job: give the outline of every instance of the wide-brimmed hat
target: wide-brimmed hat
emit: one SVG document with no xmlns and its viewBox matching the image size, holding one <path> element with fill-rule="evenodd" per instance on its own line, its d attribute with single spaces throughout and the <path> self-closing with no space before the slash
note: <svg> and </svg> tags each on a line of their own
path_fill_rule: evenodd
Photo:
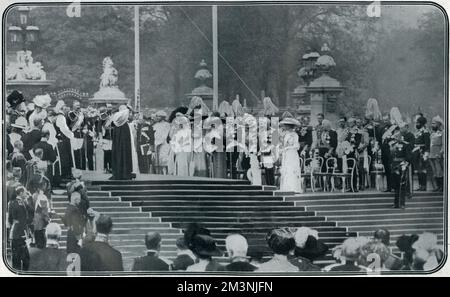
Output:
<svg viewBox="0 0 450 297">
<path fill-rule="evenodd" d="M 299 121 L 293 118 L 287 118 L 283 119 L 280 123 L 280 125 L 288 125 L 299 126 L 301 125 Z"/>
<path fill-rule="evenodd" d="M 51 101 L 51 97 L 47 94 L 45 95 L 36 95 L 38 96 L 34 97 L 33 102 L 35 105 L 36 106 L 38 106 L 44 109 L 48 108 L 50 105 Z"/>
<path fill-rule="evenodd" d="M 161 110 L 160 110 L 156 112 L 155 115 L 157 117 L 163 118 L 167 118 L 167 113 L 165 111 Z"/>
<path fill-rule="evenodd" d="M 217 247 L 215 242 L 213 238 L 208 235 L 198 234 L 193 237 L 191 244 L 192 246 L 192 251 L 196 254 L 200 256 L 220 256 L 223 254 L 221 250 Z"/>
<path fill-rule="evenodd" d="M 7 101 L 10 105 L 10 107 L 14 109 L 20 104 L 23 102 L 25 102 L 24 97 L 22 93 L 16 90 L 13 90 L 12 93 L 7 96 Z"/>
<path fill-rule="evenodd" d="M 11 123 L 11 126 L 17 128 L 22 129 L 26 129 L 28 125 L 28 122 L 25 117 L 18 117 L 12 125 Z"/>
</svg>

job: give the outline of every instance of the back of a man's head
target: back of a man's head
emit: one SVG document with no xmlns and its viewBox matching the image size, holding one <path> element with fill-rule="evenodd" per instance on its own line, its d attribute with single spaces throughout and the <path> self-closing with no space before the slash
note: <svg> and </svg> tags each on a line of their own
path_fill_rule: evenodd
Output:
<svg viewBox="0 0 450 297">
<path fill-rule="evenodd" d="M 226 237 L 226 249 L 228 253 L 231 258 L 236 257 L 247 257 L 248 245 L 247 241 L 245 237 L 239 234 L 233 234 Z"/>
<path fill-rule="evenodd" d="M 379 229 L 374 232 L 374 239 L 375 239 L 381 242 L 387 246 L 391 245 L 390 244 L 390 234 L 388 230 L 386 229 Z"/>
<path fill-rule="evenodd" d="M 159 250 L 161 241 L 161 235 L 157 232 L 148 232 L 145 237 L 145 244 L 148 250 Z"/>
<path fill-rule="evenodd" d="M 45 231 L 47 240 L 49 241 L 54 240 L 52 241 L 58 242 L 60 239 L 62 232 L 61 228 L 58 223 L 51 222 L 46 226 Z"/>
<path fill-rule="evenodd" d="M 105 234 L 109 234 L 111 232 L 113 225 L 112 219 L 109 216 L 101 214 L 97 220 L 96 221 L 96 227 L 97 233 Z"/>
</svg>

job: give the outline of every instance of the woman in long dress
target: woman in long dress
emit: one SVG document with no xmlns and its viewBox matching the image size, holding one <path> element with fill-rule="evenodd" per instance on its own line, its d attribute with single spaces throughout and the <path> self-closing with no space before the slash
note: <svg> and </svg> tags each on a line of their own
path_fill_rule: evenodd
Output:
<svg viewBox="0 0 450 297">
<path fill-rule="evenodd" d="M 298 153 L 299 145 L 298 136 L 294 129 L 295 127 L 301 125 L 298 121 L 292 118 L 287 118 L 280 122 L 283 127 L 285 131 L 282 144 L 282 157 L 280 173 L 280 191 L 289 192 L 296 192 L 303 193 L 301 178 L 301 174 L 300 161 Z"/>
<path fill-rule="evenodd" d="M 172 152 L 174 153 L 174 163 L 173 174 L 179 176 L 190 176 L 190 161 L 192 157 L 191 149 L 192 147 L 192 139 L 189 121 L 185 116 L 180 113 L 174 120 L 174 124 L 176 127 L 176 131 L 173 136 L 170 143 Z"/>
</svg>

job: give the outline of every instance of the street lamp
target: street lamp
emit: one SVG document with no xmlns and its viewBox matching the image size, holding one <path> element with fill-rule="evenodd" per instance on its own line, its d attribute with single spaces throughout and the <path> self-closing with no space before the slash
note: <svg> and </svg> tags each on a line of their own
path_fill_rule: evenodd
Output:
<svg viewBox="0 0 450 297">
<path fill-rule="evenodd" d="M 27 44 L 37 41 L 38 36 L 39 32 L 39 28 L 36 26 L 30 24 L 30 18 L 29 16 L 30 8 L 26 6 L 22 6 L 18 8 L 19 18 L 15 25 L 11 25 L 8 29 L 10 36 L 10 40 L 13 45 L 22 45 L 22 50 L 27 51 Z"/>
</svg>

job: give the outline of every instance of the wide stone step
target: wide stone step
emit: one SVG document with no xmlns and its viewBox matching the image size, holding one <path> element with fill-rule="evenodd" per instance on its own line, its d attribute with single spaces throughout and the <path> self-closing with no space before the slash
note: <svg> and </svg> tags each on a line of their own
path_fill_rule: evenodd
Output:
<svg viewBox="0 0 450 297">
<path fill-rule="evenodd" d="M 128 206 L 129 207 L 95 207 L 95 210 L 102 213 L 109 214 L 107 213 L 112 213 L 121 212 L 121 211 L 129 213 L 134 212 L 132 213 L 137 212 L 135 213 L 142 211 L 139 209 L 141 208 Z M 64 214 L 66 208 L 64 207 L 54 207 L 54 210 L 59 214 Z"/>
<path fill-rule="evenodd" d="M 271 228 L 286 227 L 313 226 L 316 228 L 322 226 L 336 226 L 336 222 L 318 221 L 304 221 L 302 222 L 207 222 L 209 223 L 202 222 L 202 225 L 210 229 L 215 228 L 233 228 L 246 229 Z M 172 227 L 179 228 L 184 228 L 186 225 L 186 223 L 182 223 L 174 222 Z"/>
<path fill-rule="evenodd" d="M 119 233 L 113 232 L 110 236 L 110 240 L 115 241 L 113 240 L 120 241 L 124 241 L 126 242 L 134 240 L 144 240 L 147 231 L 143 230 L 141 233 Z M 173 228 L 170 230 L 177 230 L 175 231 L 165 232 L 165 230 L 156 230 L 156 232 L 160 233 L 161 236 L 163 241 L 171 241 L 175 242 L 176 239 L 183 236 L 183 233 L 179 230 Z"/>
<path fill-rule="evenodd" d="M 253 222 L 258 223 L 263 222 L 286 223 L 293 222 L 298 223 L 312 221 L 325 221 L 325 217 L 312 216 L 292 217 L 267 216 L 263 217 L 254 217 L 250 218 L 246 217 L 218 217 L 196 216 L 197 217 L 190 216 L 186 216 L 180 217 L 175 215 L 173 216 L 161 217 L 161 220 L 165 222 L 200 222 L 203 224 L 207 224 L 215 222 L 220 222 L 230 224 L 235 222 L 246 223 L 251 223 Z"/>
<path fill-rule="evenodd" d="M 244 190 L 262 190 L 263 188 L 262 186 L 248 185 L 237 185 L 215 184 L 169 184 L 163 185 L 165 184 L 124 184 L 122 185 L 111 185 L 101 186 L 101 189 L 105 191 L 124 190 L 184 190 L 182 189 L 191 190 L 237 190 L 235 191 Z"/>
<path fill-rule="evenodd" d="M 114 225 L 117 223 L 161 223 L 161 218 L 155 217 L 148 217 L 150 216 L 144 217 L 119 217 L 111 216 Z M 58 218 L 58 219 L 51 220 L 53 221 L 62 224 L 62 219 Z"/>
<path fill-rule="evenodd" d="M 251 183 L 246 180 L 222 179 L 170 179 L 166 180 L 162 179 L 156 180 L 131 180 L 133 181 L 125 180 L 116 180 L 94 181 L 89 182 L 92 185 L 113 185 L 136 184 L 136 185 L 143 184 L 168 184 L 172 185 L 181 184 L 187 184 L 206 185 L 211 184 L 224 185 L 222 184 L 229 185 L 233 185 L 240 184 L 248 185 Z"/>
<path fill-rule="evenodd" d="M 286 210 L 287 206 L 282 205 L 276 206 L 264 206 L 256 205 L 251 207 L 247 206 L 238 205 L 234 206 L 222 206 L 218 207 L 210 206 L 206 207 L 190 205 L 184 205 L 170 206 L 160 206 L 142 207 L 142 211 L 157 212 L 166 211 L 177 211 L 181 213 L 185 211 L 193 212 L 222 211 L 232 211 L 236 212 L 243 211 L 247 211 L 251 210 L 256 212 L 261 211 L 268 211 L 277 210 L 281 211 Z M 303 211 L 306 209 L 303 207 L 293 207 L 292 205 L 288 206 L 294 208 L 299 211 Z M 153 216 L 157 216 L 154 213 Z"/>
<path fill-rule="evenodd" d="M 307 193 L 292 195 L 286 195 L 283 197 L 287 200 L 300 200 L 305 199 L 309 200 L 311 198 L 325 200 L 323 199 L 332 200 L 344 199 L 355 198 L 361 199 L 380 198 L 386 198 L 395 196 L 393 192 L 389 193 L 379 192 L 359 192 L 355 193 L 349 192 L 345 193 L 335 192 L 331 193 L 327 192 L 317 192 L 315 193 Z M 419 197 L 434 197 L 443 199 L 443 193 L 425 192 L 416 192 L 412 194 L 413 199 Z"/>
<path fill-rule="evenodd" d="M 164 195 L 171 195 L 169 196 L 178 195 L 183 195 L 187 194 L 189 195 L 198 194 L 200 191 L 193 189 L 189 190 L 134 190 L 122 191 L 124 190 L 111 191 L 111 195 L 116 196 L 141 196 Z M 204 195 L 219 195 L 223 196 L 232 195 L 249 195 L 256 196 L 254 195 L 261 196 L 273 196 L 273 191 L 255 190 L 247 190 L 243 191 L 237 190 L 203 190 L 200 192 Z"/>
<path fill-rule="evenodd" d="M 350 209 L 354 210 L 359 209 L 359 210 L 372 209 L 388 209 L 392 207 L 393 201 L 390 203 L 382 203 L 360 204 L 351 204 L 351 203 L 340 205 L 317 205 L 309 206 L 302 202 L 295 202 L 295 206 L 308 206 L 309 211 L 310 210 L 322 211 L 327 210 L 345 210 Z M 406 208 L 413 207 L 429 208 L 434 207 L 443 207 L 443 202 L 416 202 L 406 201 Z"/>
<path fill-rule="evenodd" d="M 126 208 L 131 206 L 131 202 L 113 201 L 90 201 L 89 203 L 90 207 L 94 208 L 94 209 L 98 207 L 122 207 Z M 52 203 L 53 207 L 57 208 L 68 207 L 66 206 L 70 204 L 67 202 L 65 202 L 53 201 Z"/>
<path fill-rule="evenodd" d="M 142 227 L 138 229 L 130 228 L 114 228 L 114 234 L 144 234 L 148 232 L 157 232 L 165 234 L 171 234 L 169 233 L 176 234 L 182 234 L 180 230 L 166 227 L 159 228 L 157 227 L 150 227 L 152 228 L 146 227 Z"/>
<path fill-rule="evenodd" d="M 395 223 L 383 224 L 382 226 L 391 232 L 391 233 L 395 231 L 403 232 L 403 234 L 407 234 L 409 232 L 416 233 L 420 233 L 426 230 L 437 230 L 441 233 L 445 227 L 441 224 L 437 223 L 430 223 L 422 222 L 415 224 L 407 224 Z M 374 226 L 358 225 L 353 226 L 349 226 L 349 230 L 357 230 L 358 232 L 365 231 L 374 231 L 378 228 L 374 228 Z"/>
<path fill-rule="evenodd" d="M 323 229 L 318 229 L 318 233 L 319 239 L 326 238 L 344 238 L 357 236 L 357 233 L 353 231 L 347 231 L 343 228 L 335 227 L 337 228 L 329 228 L 325 230 Z M 267 234 L 268 230 L 259 231 L 257 230 L 242 230 L 238 233 L 246 237 L 248 240 L 265 238 Z M 216 240 L 225 238 L 231 233 L 237 233 L 234 231 L 228 231 L 212 230 L 211 234 Z"/>
<path fill-rule="evenodd" d="M 373 214 L 363 213 L 359 214 L 345 214 L 337 216 L 327 216 L 327 219 L 331 221 L 338 221 L 345 222 L 343 221 L 366 220 L 381 221 L 386 219 L 395 218 L 407 219 L 412 218 L 419 218 L 423 219 L 428 218 L 436 218 L 443 217 L 443 212 L 433 212 L 427 213 L 429 212 L 413 213 L 395 213 Z"/>
<path fill-rule="evenodd" d="M 393 218 L 386 218 L 388 219 L 372 220 L 358 220 L 352 221 L 338 222 L 338 226 L 345 226 L 349 227 L 356 226 L 382 226 L 386 224 L 400 224 L 404 225 L 409 224 L 417 224 L 424 223 L 431 224 L 431 223 L 435 224 L 439 224 L 443 225 L 443 218 L 438 219 L 432 218 L 407 218 L 409 219 L 401 218 L 397 219 Z"/>
<path fill-rule="evenodd" d="M 109 191 L 105 191 L 101 190 L 102 191 L 96 190 L 91 189 L 93 188 L 88 187 L 88 195 L 90 196 L 94 196 L 99 197 L 99 196 L 103 197 L 107 197 L 111 195 L 110 194 Z M 67 191 L 65 190 L 55 190 L 53 194 L 52 192 L 52 197 L 56 196 L 60 197 L 63 196 L 67 198 Z"/>
<path fill-rule="evenodd" d="M 273 201 L 213 201 L 209 200 L 201 201 L 163 201 L 143 201 L 131 202 L 132 206 L 152 207 L 155 206 L 170 206 L 172 207 L 182 205 L 186 205 L 194 207 L 231 207 L 235 206 L 244 207 L 259 207 L 264 206 L 268 207 L 277 206 L 292 207 L 295 205 L 291 202 Z"/>
<path fill-rule="evenodd" d="M 196 201 L 206 201 L 240 201 L 244 200 L 251 201 L 283 201 L 282 197 L 277 197 L 269 195 L 265 195 L 243 196 L 238 193 L 235 195 L 222 196 L 220 195 L 203 195 L 200 191 L 198 194 L 186 195 L 188 194 L 170 195 L 162 195 L 140 196 L 130 196 L 128 195 L 120 197 L 122 201 L 181 201 L 185 202 Z"/>
<path fill-rule="evenodd" d="M 336 209 L 328 210 L 321 210 L 317 211 L 318 215 L 330 216 L 330 217 L 338 215 L 338 216 L 345 215 L 356 215 L 365 214 L 369 215 L 378 214 L 395 214 L 400 213 L 417 214 L 418 216 L 422 213 L 427 212 L 433 213 L 438 212 L 443 213 L 443 207 L 409 207 L 403 210 L 398 209 L 394 209 L 390 207 L 385 208 L 371 209 L 346 209 L 334 210 Z"/>
<path fill-rule="evenodd" d="M 109 196 L 94 196 L 88 195 L 89 202 L 90 201 L 120 201 L 120 197 L 116 196 L 115 197 Z M 52 194 L 52 201 L 55 202 L 69 202 L 67 196 L 53 196 Z"/>
<path fill-rule="evenodd" d="M 267 210 L 240 210 L 236 211 L 235 209 L 231 210 L 227 210 L 223 211 L 222 208 L 213 210 L 201 210 L 195 211 L 188 209 L 181 212 L 176 212 L 175 215 L 173 210 L 165 210 L 151 211 L 152 216 L 159 217 L 175 216 L 178 217 L 207 217 L 240 218 L 244 218 L 279 216 L 293 217 L 304 216 L 312 216 L 316 214 L 312 211 L 305 211 L 299 207 L 295 207 L 295 211 L 290 208 L 283 210 L 275 210 L 271 209 Z"/>
<path fill-rule="evenodd" d="M 295 200 L 291 199 L 285 201 L 294 201 L 299 203 L 303 203 L 306 205 L 333 205 L 356 204 L 361 204 L 366 205 L 374 203 L 393 203 L 394 199 L 393 197 L 388 197 L 366 198 L 354 198 L 338 199 L 334 200 L 330 199 L 315 199 L 315 197 L 311 197 L 308 199 Z M 442 202 L 443 201 L 442 197 L 416 197 L 406 202 L 422 202 L 426 203 L 431 202 Z"/>
</svg>

